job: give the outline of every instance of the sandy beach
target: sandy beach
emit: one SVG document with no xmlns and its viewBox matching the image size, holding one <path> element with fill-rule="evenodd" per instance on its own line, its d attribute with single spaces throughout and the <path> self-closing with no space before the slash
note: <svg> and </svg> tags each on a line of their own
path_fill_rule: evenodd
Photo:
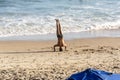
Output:
<svg viewBox="0 0 120 80">
<path fill-rule="evenodd" d="M 86 39 L 68 40 L 65 42 L 68 44 L 67 51 L 59 52 L 60 51 L 54 52 L 53 51 L 53 45 L 57 42 L 55 41 L 0 41 L 0 80 L 64 80 L 72 74 L 78 72 L 79 72 L 88 68 L 94 68 L 102 70 L 109 71 L 115 73 L 120 73 L 120 38 L 84 38 Z"/>
</svg>

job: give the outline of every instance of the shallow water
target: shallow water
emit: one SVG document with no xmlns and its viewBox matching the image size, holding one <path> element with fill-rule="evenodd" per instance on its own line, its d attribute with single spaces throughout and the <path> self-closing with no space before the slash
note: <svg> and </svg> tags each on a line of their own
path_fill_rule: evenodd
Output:
<svg viewBox="0 0 120 80">
<path fill-rule="evenodd" d="M 66 40 L 70 40 L 84 38 L 93 38 L 100 37 L 98 38 L 103 37 L 120 37 L 120 30 L 100 30 L 98 31 L 86 31 L 78 32 L 74 33 L 76 32 L 71 33 L 73 32 L 69 33 L 64 33 L 64 39 Z M 24 40 L 33 41 L 37 41 L 41 40 L 39 41 L 46 40 L 57 40 L 56 34 L 46 34 L 44 35 L 33 35 L 19 36 L 14 36 L 4 37 L 0 37 L 0 41 L 17 40 Z"/>
</svg>

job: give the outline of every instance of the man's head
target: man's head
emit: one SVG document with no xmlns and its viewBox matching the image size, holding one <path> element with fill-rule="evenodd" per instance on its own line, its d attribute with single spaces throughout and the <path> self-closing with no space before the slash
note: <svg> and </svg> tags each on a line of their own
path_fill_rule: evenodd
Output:
<svg viewBox="0 0 120 80">
<path fill-rule="evenodd" d="M 59 51 L 63 51 L 62 47 L 59 47 Z"/>
</svg>

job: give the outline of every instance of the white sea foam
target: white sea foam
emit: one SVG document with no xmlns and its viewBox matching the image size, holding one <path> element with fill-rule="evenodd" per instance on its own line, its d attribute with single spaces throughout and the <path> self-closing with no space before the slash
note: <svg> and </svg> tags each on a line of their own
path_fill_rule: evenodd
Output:
<svg viewBox="0 0 120 80">
<path fill-rule="evenodd" d="M 44 18 L 42 17 L 33 16 L 32 18 L 32 16 L 30 17 L 18 18 L 17 20 L 16 18 L 10 19 L 12 18 L 8 19 L 5 18 L 1 20 L 2 23 L 0 25 L 0 37 L 10 36 L 14 36 L 29 35 L 39 35 L 44 34 L 55 33 L 56 31 L 56 27 L 55 27 L 56 25 L 54 19 L 56 18 L 52 16 L 48 16 Z M 66 19 L 60 19 L 61 21 L 62 29 L 64 33 L 73 32 L 78 32 L 92 30 L 108 29 L 119 29 L 120 27 L 120 20 L 112 22 L 98 23 L 97 21 L 96 23 L 90 20 L 86 20 L 80 21 L 78 19 L 78 21 L 69 17 L 70 18 L 66 17 L 64 18 Z"/>
</svg>

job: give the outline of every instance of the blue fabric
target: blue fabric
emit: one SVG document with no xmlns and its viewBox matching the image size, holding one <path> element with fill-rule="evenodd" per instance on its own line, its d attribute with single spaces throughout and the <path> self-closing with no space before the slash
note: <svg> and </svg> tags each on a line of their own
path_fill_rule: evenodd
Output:
<svg viewBox="0 0 120 80">
<path fill-rule="evenodd" d="M 71 75 L 67 80 L 120 80 L 120 74 L 115 74 L 108 72 L 100 70 L 93 69 L 89 68 L 91 69 L 86 69 L 85 71 Z"/>
</svg>

